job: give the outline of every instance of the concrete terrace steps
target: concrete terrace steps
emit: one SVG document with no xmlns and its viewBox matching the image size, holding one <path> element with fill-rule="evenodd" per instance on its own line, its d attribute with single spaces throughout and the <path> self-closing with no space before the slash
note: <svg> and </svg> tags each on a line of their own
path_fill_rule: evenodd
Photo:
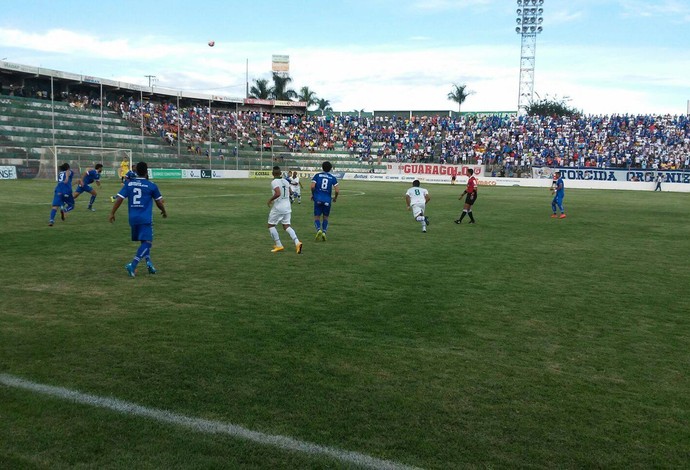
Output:
<svg viewBox="0 0 690 470">
<path fill-rule="evenodd" d="M 100 109 L 73 108 L 56 102 L 54 117 L 50 101 L 0 96 L 0 161 L 24 162 L 18 165 L 34 165 L 45 160 L 47 147 L 52 145 L 94 147 L 100 146 L 132 150 L 132 159 L 149 161 L 151 165 L 169 168 L 191 168 L 236 169 L 265 170 L 275 164 L 304 171 L 319 171 L 323 160 L 331 160 L 336 171 L 350 171 L 367 172 L 384 170 L 385 165 L 360 161 L 357 155 L 339 148 L 327 151 L 292 153 L 278 143 L 272 151 L 260 151 L 253 149 L 239 149 L 239 160 L 232 156 L 234 145 L 233 141 L 226 144 L 213 143 L 211 160 L 204 154 L 208 147 L 208 142 L 191 144 L 201 148 L 201 156 L 186 152 L 187 143 L 182 142 L 179 156 L 177 143 L 171 146 L 158 136 L 145 135 L 142 142 L 141 127 L 135 123 L 123 119 L 115 112 L 105 109 L 102 123 Z M 224 158 L 220 158 L 218 153 L 222 148 Z M 56 131 L 53 136 L 53 117 Z"/>
<path fill-rule="evenodd" d="M 37 110 L 21 108 L 16 108 L 11 106 L 0 104 L 0 115 L 5 116 L 23 117 L 43 120 L 51 122 L 53 113 L 50 109 L 42 110 L 44 109 Z M 69 122 L 79 122 L 88 123 L 101 122 L 101 118 L 100 113 L 96 114 L 82 114 L 71 112 L 65 112 L 56 108 L 55 115 L 57 120 Z M 103 124 L 118 125 L 122 125 L 122 119 L 116 114 L 110 111 L 104 111 L 103 120 Z"/>
<path fill-rule="evenodd" d="M 14 136 L 18 137 L 23 136 L 47 136 L 52 137 L 52 129 L 48 128 L 14 125 L 4 125 L 4 121 L 0 121 L 0 134 L 7 136 Z M 56 136 L 78 136 L 84 138 L 100 140 L 101 133 L 101 129 L 60 129 L 56 127 L 55 132 Z M 103 132 L 104 136 L 110 136 L 111 139 L 126 141 L 141 141 L 141 136 L 133 135 L 120 132 L 114 134 L 107 132 L 104 128 Z"/>
<path fill-rule="evenodd" d="M 18 122 L 30 124 L 35 127 L 51 128 L 53 124 L 53 120 L 50 114 L 43 116 L 24 112 L 20 112 L 15 109 L 3 109 L 0 106 L 0 121 L 5 122 Z M 71 116 L 67 118 L 58 114 L 55 114 L 55 128 L 78 128 L 96 125 L 101 126 L 101 120 L 92 118 L 84 119 L 76 119 Z M 120 118 L 114 119 L 103 119 L 103 128 L 112 130 L 129 131 L 132 127 L 122 122 Z"/>
</svg>

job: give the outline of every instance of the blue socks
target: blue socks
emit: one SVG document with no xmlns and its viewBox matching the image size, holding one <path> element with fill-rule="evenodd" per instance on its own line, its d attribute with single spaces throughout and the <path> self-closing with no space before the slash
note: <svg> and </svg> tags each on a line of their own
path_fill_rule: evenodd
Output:
<svg viewBox="0 0 690 470">
<path fill-rule="evenodd" d="M 322 228 L 323 232 L 326 232 L 328 227 L 328 219 L 324 219 L 326 220 L 323 220 Z"/>
<path fill-rule="evenodd" d="M 146 241 L 142 242 L 131 264 L 135 269 L 141 259 L 145 259 L 150 260 L 149 254 L 152 244 L 151 242 Z"/>
</svg>

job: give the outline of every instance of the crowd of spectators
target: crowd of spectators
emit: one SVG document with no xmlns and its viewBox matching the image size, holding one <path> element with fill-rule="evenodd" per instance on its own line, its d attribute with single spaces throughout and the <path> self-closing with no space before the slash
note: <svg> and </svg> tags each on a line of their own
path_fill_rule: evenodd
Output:
<svg viewBox="0 0 690 470">
<path fill-rule="evenodd" d="M 565 117 L 513 115 L 416 116 L 344 115 L 288 115 L 259 110 L 244 110 L 221 105 L 213 108 L 201 103 L 179 108 L 173 103 L 139 99 L 136 95 L 128 97 L 123 96 L 106 98 L 107 107 L 116 111 L 125 119 L 143 126 L 146 134 L 158 136 L 169 145 L 177 145 L 178 139 L 187 152 L 202 154 L 208 140 L 230 147 L 228 154 L 244 149 L 269 150 L 276 148 L 283 152 L 326 152 L 335 150 L 352 154 L 364 162 L 423 162 L 465 164 L 485 164 L 497 174 L 515 175 L 527 171 L 533 166 L 632 168 L 669 170 L 690 168 L 690 117 L 683 115 L 598 115 Z M 100 99 L 86 94 L 65 94 L 59 98 L 74 107 L 95 109 L 101 107 Z"/>
<path fill-rule="evenodd" d="M 289 152 L 317 152 L 337 150 L 354 154 L 362 161 L 385 162 L 424 162 L 466 164 L 485 164 L 504 173 L 513 173 L 535 166 L 588 167 L 659 169 L 669 170 L 690 168 L 690 117 L 681 115 L 619 115 L 559 117 L 490 115 L 401 117 L 342 115 L 285 115 L 266 112 L 213 109 L 210 120 L 208 106 L 200 105 L 178 109 L 170 103 L 140 102 L 134 99 L 120 100 L 115 106 L 124 118 L 138 122 L 143 119 L 146 133 L 158 135 L 172 145 L 176 142 L 179 122 L 182 142 L 193 150 L 209 139 L 209 120 L 212 125 L 210 135 L 213 141 L 242 147 L 271 149 L 276 143 Z"/>
</svg>

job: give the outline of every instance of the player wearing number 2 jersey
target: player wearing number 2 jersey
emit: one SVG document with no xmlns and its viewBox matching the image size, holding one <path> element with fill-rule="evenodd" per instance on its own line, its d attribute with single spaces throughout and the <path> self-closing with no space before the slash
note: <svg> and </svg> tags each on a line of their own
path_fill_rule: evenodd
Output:
<svg viewBox="0 0 690 470">
<path fill-rule="evenodd" d="M 311 185 L 312 199 L 314 202 L 314 223 L 316 230 L 315 240 L 321 240 L 325 241 L 329 222 L 328 220 L 330 213 L 332 203 L 336 202 L 339 192 L 338 182 L 336 177 L 330 173 L 332 166 L 331 162 L 325 161 L 322 165 L 322 172 L 318 173 L 312 178 Z M 336 194 L 332 198 L 332 191 Z"/>
<path fill-rule="evenodd" d="M 117 195 L 117 199 L 113 205 L 109 218 L 110 222 L 114 222 L 116 212 L 124 200 L 128 200 L 129 221 L 131 228 L 131 235 L 132 241 L 140 241 L 140 246 L 131 262 L 124 267 L 130 276 L 135 277 L 136 268 L 141 259 L 146 259 L 147 269 L 151 275 L 157 272 L 150 259 L 150 254 L 153 238 L 153 230 L 152 209 L 154 202 L 165 219 L 167 215 L 162 196 L 156 184 L 148 180 L 148 170 L 146 162 L 139 162 L 136 166 L 137 177 L 127 181 Z"/>
</svg>

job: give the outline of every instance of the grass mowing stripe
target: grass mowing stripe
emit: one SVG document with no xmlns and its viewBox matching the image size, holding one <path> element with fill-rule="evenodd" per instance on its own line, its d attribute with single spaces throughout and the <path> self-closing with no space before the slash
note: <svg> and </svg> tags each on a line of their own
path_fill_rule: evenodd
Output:
<svg viewBox="0 0 690 470">
<path fill-rule="evenodd" d="M 418 470 L 417 468 L 398 463 L 369 456 L 364 454 L 302 441 L 287 436 L 266 434 L 232 424 L 186 416 L 168 411 L 146 407 L 126 401 L 83 393 L 61 387 L 47 385 L 33 382 L 8 374 L 0 374 L 0 384 L 10 387 L 22 389 L 81 404 L 108 409 L 124 414 L 150 418 L 160 422 L 182 426 L 198 432 L 209 434 L 222 434 L 286 450 L 299 452 L 311 455 L 324 455 L 346 463 L 377 470 Z"/>
</svg>

